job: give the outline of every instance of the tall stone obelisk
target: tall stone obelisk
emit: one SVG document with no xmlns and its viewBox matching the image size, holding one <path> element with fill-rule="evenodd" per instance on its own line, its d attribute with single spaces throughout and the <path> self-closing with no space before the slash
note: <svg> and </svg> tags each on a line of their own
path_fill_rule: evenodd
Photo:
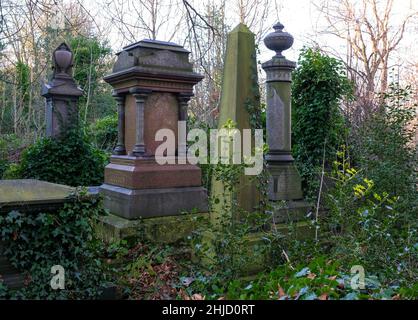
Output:
<svg viewBox="0 0 418 320">
<path fill-rule="evenodd" d="M 242 136 L 245 129 L 260 129 L 251 127 L 250 115 L 247 109 L 246 104 L 252 104 L 256 108 L 260 108 L 259 98 L 255 91 L 258 90 L 257 76 L 255 40 L 255 36 L 246 25 L 239 23 L 228 35 L 223 74 L 222 89 L 220 107 L 220 113 L 218 121 L 218 129 L 222 129 L 228 120 L 232 120 L 236 125 Z M 212 217 L 216 218 L 224 214 L 225 207 L 231 208 L 234 213 L 243 210 L 247 212 L 253 212 L 258 205 L 260 197 L 254 177 L 247 176 L 243 173 L 240 177 L 236 192 L 233 194 L 228 190 L 223 182 L 213 179 L 212 184 L 212 197 L 219 202 L 212 205 Z M 233 198 L 235 198 L 237 207 L 234 207 Z"/>
<path fill-rule="evenodd" d="M 262 64 L 262 68 L 266 71 L 267 109 L 267 142 L 269 147 L 269 151 L 266 157 L 268 169 L 270 173 L 269 190 L 269 200 L 274 201 L 287 200 L 285 201 L 299 200 L 303 199 L 300 176 L 294 164 L 294 159 L 291 153 L 291 75 L 296 66 L 296 63 L 287 59 L 283 56 L 282 51 L 289 49 L 293 45 L 294 39 L 289 33 L 283 31 L 284 27 L 280 22 L 273 26 L 275 31 L 267 35 L 264 41 L 266 47 L 276 52 L 272 59 Z"/>
</svg>

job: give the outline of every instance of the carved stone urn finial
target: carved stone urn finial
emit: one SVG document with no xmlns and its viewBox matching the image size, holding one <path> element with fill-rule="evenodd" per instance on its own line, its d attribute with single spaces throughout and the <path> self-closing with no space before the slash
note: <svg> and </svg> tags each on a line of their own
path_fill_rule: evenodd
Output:
<svg viewBox="0 0 418 320">
<path fill-rule="evenodd" d="M 73 55 L 70 48 L 69 47 L 66 43 L 62 43 L 54 52 L 53 56 L 54 64 L 54 76 L 63 78 L 62 77 L 66 78 L 71 77 L 71 69 L 73 62 Z"/>
<path fill-rule="evenodd" d="M 294 40 L 293 36 L 287 32 L 283 32 L 284 25 L 279 22 L 273 26 L 275 31 L 269 34 L 265 37 L 264 42 L 267 48 L 276 52 L 276 57 L 284 58 L 282 52 L 292 47 Z"/>
</svg>

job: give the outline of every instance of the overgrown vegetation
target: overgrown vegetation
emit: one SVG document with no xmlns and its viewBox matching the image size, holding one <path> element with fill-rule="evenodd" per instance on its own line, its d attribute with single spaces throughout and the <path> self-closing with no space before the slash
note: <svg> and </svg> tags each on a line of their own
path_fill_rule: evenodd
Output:
<svg viewBox="0 0 418 320">
<path fill-rule="evenodd" d="M 303 186 L 308 197 L 313 197 L 318 193 L 319 177 L 324 160 L 327 168 L 331 166 L 337 147 L 344 143 L 347 133 L 345 120 L 340 109 L 340 104 L 343 100 L 351 97 L 352 91 L 352 85 L 347 79 L 342 62 L 324 54 L 318 49 L 304 48 L 299 57 L 298 67 L 293 74 L 292 93 L 292 128 L 293 154 L 303 181 Z"/>
<path fill-rule="evenodd" d="M 416 128 L 411 125 L 417 107 L 409 102 L 410 90 L 393 83 L 387 92 L 376 100 L 380 107 L 377 112 L 364 120 L 359 127 L 351 127 L 339 109 L 343 99 L 351 98 L 351 85 L 344 75 L 341 63 L 313 49 L 304 49 L 294 79 L 293 96 L 294 120 L 294 154 L 303 177 L 305 189 L 310 199 L 326 199 L 319 204 L 326 214 L 319 216 L 317 240 L 299 238 L 296 224 L 289 224 L 287 230 L 276 230 L 272 214 L 282 203 L 264 203 L 256 213 L 242 211 L 233 196 L 231 204 L 212 197 L 211 204 L 221 206 L 222 213 L 217 220 L 207 221 L 204 229 L 198 229 L 181 243 L 162 245 L 143 241 L 131 244 L 122 241 L 103 247 L 94 238 L 91 222 L 102 210 L 98 201 L 85 199 L 82 192 L 74 197 L 78 200 L 68 204 L 60 212 L 32 215 L 13 212 L 0 217 L 0 234 L 7 243 L 7 254 L 14 265 L 27 271 L 29 285 L 23 291 L 11 293 L 0 280 L 0 297 L 31 298 L 92 298 L 100 295 L 104 280 L 117 283 L 122 298 L 131 299 L 351 299 L 416 299 L 418 295 L 417 279 L 418 255 L 417 214 L 418 210 L 416 146 L 412 137 Z M 113 149 L 117 134 L 117 117 L 113 114 L 97 121 L 85 129 L 90 140 L 79 130 L 57 140 L 42 139 L 24 151 L 17 165 L 9 154 L 22 143 L 13 136 L 4 137 L 0 142 L 0 170 L 6 171 L 5 177 L 35 178 L 75 186 L 101 184 L 107 153 Z M 221 164 L 215 167 L 202 165 L 204 184 L 210 189 L 213 177 L 223 182 L 227 195 L 235 195 L 239 187 L 239 177 L 246 166 Z M 69 269 L 68 290 L 52 292 L 49 286 L 51 265 L 60 264 Z M 354 289 L 351 284 L 353 276 L 350 271 L 354 265 L 365 269 L 365 289 Z M 319 178 L 322 164 L 332 185 L 318 194 Z M 251 280 L 241 278 L 255 263 L 257 268 L 263 263 L 266 271 L 258 274 Z M 234 124 L 230 121 L 226 126 L 233 130 Z M 264 175 L 259 181 L 262 187 Z M 206 267 L 199 265 L 204 260 Z"/>
<path fill-rule="evenodd" d="M 5 173 L 5 178 L 23 178 L 27 179 L 31 178 L 61 184 L 72 186 L 87 186 L 100 185 L 103 181 L 104 167 L 107 162 L 107 154 L 91 145 L 84 134 L 80 130 L 75 128 L 59 138 L 44 138 L 39 140 L 33 145 L 24 150 L 19 163 L 11 165 Z"/>
<path fill-rule="evenodd" d="M 103 265 L 98 253 L 99 245 L 94 235 L 93 226 L 98 216 L 104 214 L 100 199 L 95 197 L 88 197 L 85 190 L 79 189 L 58 212 L 40 213 L 22 213 L 13 211 L 6 215 L 0 215 L 0 238 L 4 243 L 4 254 L 14 266 L 24 273 L 26 278 L 26 286 L 16 291 L 2 289 L 0 284 L 0 298 L 39 299 L 77 299 L 96 298 L 100 296 L 104 284 Z M 61 265 L 65 271 L 65 290 L 52 290 L 51 285 L 51 267 Z"/>
<path fill-rule="evenodd" d="M 11 164 L 19 158 L 23 142 L 15 135 L 11 134 L 9 135 L 1 135 L 0 138 L 0 178 L 2 177 L 4 172 L 8 169 Z"/>
<path fill-rule="evenodd" d="M 378 192 L 387 192 L 393 196 L 398 196 L 403 204 L 402 211 L 416 212 L 418 197 L 416 185 L 417 181 L 417 147 L 415 137 L 417 127 L 416 118 L 417 106 L 410 101 L 413 93 L 410 87 L 403 88 L 397 83 L 391 83 L 388 92 L 382 94 L 378 110 L 369 118 L 365 120 L 359 130 L 358 139 L 352 139 L 352 157 L 355 163 L 364 171 L 364 175 L 374 181 Z"/>
<path fill-rule="evenodd" d="M 107 152 L 112 152 L 116 145 L 117 141 L 118 129 L 117 124 L 118 126 L 118 118 L 116 112 L 115 114 L 107 116 L 98 120 L 89 126 L 88 133 L 92 136 L 93 143 L 96 148 L 103 150 Z"/>
</svg>

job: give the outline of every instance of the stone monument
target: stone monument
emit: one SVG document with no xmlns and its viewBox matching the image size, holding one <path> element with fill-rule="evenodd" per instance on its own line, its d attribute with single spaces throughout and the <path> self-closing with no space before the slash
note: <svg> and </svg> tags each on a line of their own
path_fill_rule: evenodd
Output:
<svg viewBox="0 0 418 320">
<path fill-rule="evenodd" d="M 255 90 L 258 90 L 256 57 L 255 44 L 255 36 L 245 25 L 241 23 L 228 34 L 227 45 L 223 74 L 222 88 L 218 124 L 218 130 L 222 128 L 228 120 L 232 120 L 236 125 L 236 129 L 240 130 L 242 136 L 243 129 L 262 129 L 260 128 L 252 128 L 250 119 L 250 115 L 246 107 L 249 102 L 259 108 L 259 97 L 255 94 Z M 224 212 L 223 203 L 228 202 L 231 207 L 232 197 L 236 197 L 236 202 L 240 209 L 251 212 L 259 205 L 259 198 L 255 178 L 242 174 L 236 196 L 226 190 L 222 182 L 215 179 L 212 182 L 212 196 L 220 201 L 212 205 L 212 217 L 218 216 Z"/>
<path fill-rule="evenodd" d="M 109 164 L 105 169 L 105 181 L 99 190 L 104 197 L 104 205 L 113 215 L 119 218 L 117 223 L 122 224 L 142 218 L 177 216 L 185 212 L 206 213 L 208 209 L 206 190 L 202 186 L 200 168 L 184 161 L 186 149 L 183 140 L 177 138 L 187 133 L 178 131 L 178 121 L 187 121 L 187 103 L 193 95 L 193 87 L 204 78 L 193 71 L 193 65 L 188 61 L 189 52 L 179 45 L 168 42 L 143 40 L 126 47 L 119 53 L 112 73 L 104 78 L 113 87 L 118 109 L 118 142 Z M 159 165 L 155 158 L 156 149 L 162 142 L 156 140 L 156 134 L 159 129 L 171 129 L 176 135 L 176 149 L 174 154 L 166 154 L 176 160 L 174 164 Z"/>
<path fill-rule="evenodd" d="M 294 39 L 289 33 L 283 31 L 284 27 L 280 22 L 273 26 L 275 31 L 267 35 L 264 40 L 265 45 L 270 49 L 276 52 L 275 56 L 270 60 L 262 64 L 262 68 L 266 71 L 267 129 L 267 142 L 269 147 L 269 151 L 266 157 L 267 165 L 270 175 L 269 188 L 268 193 L 270 201 L 286 201 L 286 205 L 288 209 L 296 209 L 301 214 L 306 214 L 310 207 L 303 200 L 303 195 L 301 185 L 301 178 L 295 166 L 291 151 L 291 75 L 296 66 L 295 62 L 286 59 L 281 52 L 288 49 L 293 45 Z"/>
<path fill-rule="evenodd" d="M 49 83 L 44 85 L 42 91 L 42 96 L 46 98 L 46 134 L 50 137 L 57 137 L 70 127 L 78 123 L 78 115 L 77 102 L 80 96 L 82 96 L 83 92 L 77 85 L 72 77 L 73 55 L 72 51 L 66 43 L 62 43 L 53 53 L 53 74 L 52 79 Z"/>
<path fill-rule="evenodd" d="M 35 215 L 41 212 L 46 213 L 59 211 L 67 203 L 71 201 L 71 196 L 77 189 L 70 187 L 37 180 L 23 180 L 0 180 L 0 217 L 5 217 L 9 212 L 16 211 L 22 213 L 33 214 Z M 25 278 L 23 274 L 16 270 L 3 254 L 5 247 L 0 239 L 0 276 L 8 288 L 13 289 L 19 289 L 24 287 Z"/>
</svg>

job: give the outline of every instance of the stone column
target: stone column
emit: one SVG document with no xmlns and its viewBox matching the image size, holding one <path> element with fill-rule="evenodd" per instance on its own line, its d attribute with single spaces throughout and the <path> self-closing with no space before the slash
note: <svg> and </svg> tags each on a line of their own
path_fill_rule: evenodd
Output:
<svg viewBox="0 0 418 320">
<path fill-rule="evenodd" d="M 83 91 L 77 85 L 72 75 L 73 57 L 73 53 L 67 44 L 63 43 L 54 51 L 52 56 L 53 64 L 53 75 L 51 81 L 43 86 L 42 91 L 42 95 L 46 100 L 45 110 L 46 124 L 46 135 L 53 138 L 58 137 L 77 125 L 78 121 L 78 117 L 77 102 L 79 97 L 83 95 Z"/>
<path fill-rule="evenodd" d="M 144 156 L 146 151 L 144 140 L 144 108 L 145 102 L 147 98 L 151 91 L 147 91 L 136 89 L 130 90 L 131 94 L 132 93 L 135 98 L 136 102 L 136 142 L 132 152 L 133 156 L 139 157 Z"/>
<path fill-rule="evenodd" d="M 187 125 L 188 115 L 188 104 L 190 100 L 193 95 L 191 94 L 186 93 L 184 94 L 182 93 L 178 95 L 179 109 L 179 121 L 184 121 Z M 185 160 L 187 153 L 187 128 L 181 128 L 180 126 L 179 131 L 179 137 L 182 137 L 179 139 L 178 150 L 178 157 L 182 159 L 179 161 Z"/>
<path fill-rule="evenodd" d="M 125 97 L 126 96 L 115 93 L 113 95 L 117 103 L 118 115 L 118 141 L 116 146 L 113 152 L 114 155 L 126 155 L 125 140 Z"/>
<path fill-rule="evenodd" d="M 301 187 L 301 180 L 294 164 L 294 160 L 291 153 L 291 75 L 296 66 L 295 62 L 288 60 L 283 56 L 282 51 L 289 49 L 293 44 L 294 38 L 288 33 L 283 31 L 284 27 L 280 22 L 273 26 L 275 31 L 267 35 L 264 41 L 266 46 L 277 53 L 271 60 L 261 64 L 266 73 L 267 107 L 267 142 L 269 146 L 269 151 L 266 157 L 269 171 L 271 175 L 269 187 L 269 198 L 274 201 L 279 200 L 295 200 L 303 198 Z"/>
</svg>

